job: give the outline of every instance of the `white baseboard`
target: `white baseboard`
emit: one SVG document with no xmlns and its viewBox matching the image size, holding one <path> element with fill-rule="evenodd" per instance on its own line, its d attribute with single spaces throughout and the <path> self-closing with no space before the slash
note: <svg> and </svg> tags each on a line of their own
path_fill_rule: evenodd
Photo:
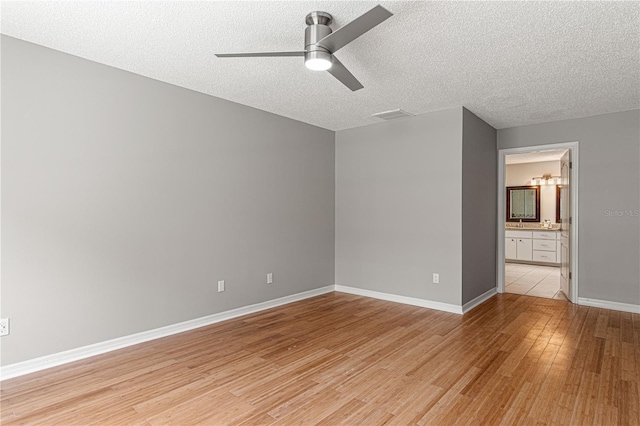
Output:
<svg viewBox="0 0 640 426">
<path fill-rule="evenodd" d="M 640 305 L 630 304 L 618 302 L 608 301 L 595 299 L 583 298 L 578 298 L 578 304 L 587 306 L 607 309 L 626 312 L 635 313 L 640 313 Z"/>
<path fill-rule="evenodd" d="M 98 343 L 57 353 L 5 366 L 0 367 L 0 380 L 9 379 L 75 361 L 156 339 L 191 330 L 241 316 L 269 309 L 334 291 L 334 285 L 328 286 L 280 298 L 222 312 L 191 320 Z"/>
<path fill-rule="evenodd" d="M 456 305 L 416 298 L 380 292 L 336 284 L 335 287 L 335 291 L 373 298 L 416 306 L 459 314 L 463 314 L 463 307 Z"/>
<path fill-rule="evenodd" d="M 466 303 L 462 306 L 462 313 L 466 313 L 498 293 L 495 287 L 478 296 L 470 301 Z"/>
</svg>

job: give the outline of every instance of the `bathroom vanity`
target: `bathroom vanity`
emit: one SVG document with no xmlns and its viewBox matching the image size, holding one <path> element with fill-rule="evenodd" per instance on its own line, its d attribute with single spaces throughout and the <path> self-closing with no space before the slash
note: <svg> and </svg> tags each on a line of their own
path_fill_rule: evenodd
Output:
<svg viewBox="0 0 640 426">
<path fill-rule="evenodd" d="M 560 262 L 560 248 L 559 231 L 555 230 L 541 229 L 506 229 L 505 234 L 505 259 L 509 261 L 526 263 L 545 264 L 550 264 L 557 267 Z"/>
</svg>

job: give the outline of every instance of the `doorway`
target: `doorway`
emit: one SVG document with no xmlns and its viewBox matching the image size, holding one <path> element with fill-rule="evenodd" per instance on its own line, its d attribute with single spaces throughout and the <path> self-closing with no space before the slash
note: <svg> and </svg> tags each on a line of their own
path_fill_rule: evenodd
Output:
<svg viewBox="0 0 640 426">
<path fill-rule="evenodd" d="M 498 203 L 498 221 L 497 292 L 513 292 L 535 296 L 561 299 L 565 296 L 575 304 L 578 299 L 578 206 L 578 142 L 570 142 L 499 150 Z M 514 213 L 506 205 L 509 193 L 520 196 L 523 189 L 537 191 L 537 209 L 527 210 L 528 216 L 518 216 L 522 211 Z M 513 172 L 511 178 L 507 180 L 507 165 L 510 158 L 519 163 L 538 162 L 553 158 L 557 163 L 546 164 L 552 168 L 547 172 L 536 173 L 541 167 L 510 167 Z M 510 185 L 510 192 L 504 189 Z M 549 199 L 556 193 L 555 199 Z"/>
</svg>

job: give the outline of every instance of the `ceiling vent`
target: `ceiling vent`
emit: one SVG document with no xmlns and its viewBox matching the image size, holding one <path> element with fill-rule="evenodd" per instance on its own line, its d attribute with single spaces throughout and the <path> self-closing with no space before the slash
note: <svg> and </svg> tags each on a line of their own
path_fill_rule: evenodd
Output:
<svg viewBox="0 0 640 426">
<path fill-rule="evenodd" d="M 404 118 L 410 117 L 414 117 L 414 115 L 400 109 L 399 109 L 373 114 L 374 117 L 384 120 L 389 121 Z"/>
</svg>

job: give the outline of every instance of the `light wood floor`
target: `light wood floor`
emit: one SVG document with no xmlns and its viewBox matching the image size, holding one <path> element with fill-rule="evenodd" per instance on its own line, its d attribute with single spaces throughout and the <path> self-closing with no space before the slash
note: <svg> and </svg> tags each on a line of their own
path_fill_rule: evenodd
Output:
<svg viewBox="0 0 640 426">
<path fill-rule="evenodd" d="M 640 424 L 640 315 L 572 305 L 564 301 L 509 294 L 498 295 L 464 316 L 339 293 L 329 294 L 162 339 L 4 382 L 1 391 L 2 425 L 23 424 L 67 425 L 76 424 L 191 425 L 268 424 L 379 425 L 528 424 L 621 425 Z"/>
</svg>

